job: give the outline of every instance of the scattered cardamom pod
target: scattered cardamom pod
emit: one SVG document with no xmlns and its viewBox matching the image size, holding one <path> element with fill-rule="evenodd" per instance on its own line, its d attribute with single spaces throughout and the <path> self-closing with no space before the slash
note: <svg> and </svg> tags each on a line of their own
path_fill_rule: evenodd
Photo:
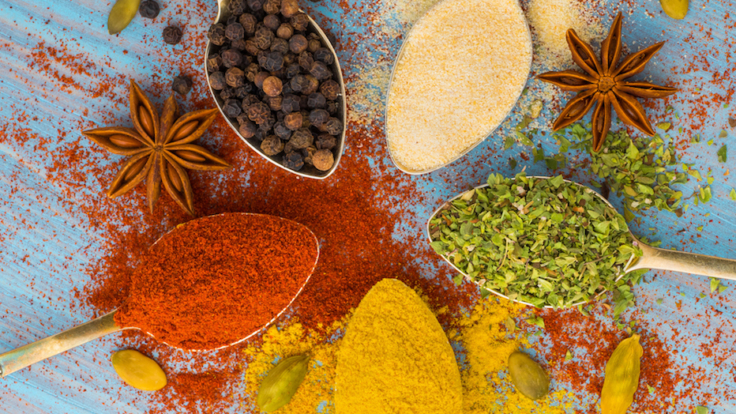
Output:
<svg viewBox="0 0 736 414">
<path fill-rule="evenodd" d="M 279 362 L 268 374 L 259 387 L 257 398 L 257 403 L 260 409 L 264 412 L 272 412 L 288 404 L 305 378 L 307 371 L 309 359 L 308 355 L 297 355 L 285 359 Z"/>
<path fill-rule="evenodd" d="M 110 12 L 108 19 L 108 31 L 110 35 L 114 35 L 120 32 L 128 26 L 137 13 L 140 5 L 140 0 L 117 0 Z"/>
<path fill-rule="evenodd" d="M 124 382 L 133 387 L 145 391 L 156 391 L 164 387 L 167 383 L 167 379 L 165 374 L 161 367 L 152 359 L 135 350 L 122 350 L 112 354 L 111 361 L 114 369 Z"/>
<path fill-rule="evenodd" d="M 660 0 L 661 6 L 664 12 L 670 17 L 674 19 L 680 20 L 684 19 L 687 14 L 689 6 L 689 0 Z"/>
<path fill-rule="evenodd" d="M 548 395 L 550 382 L 548 375 L 540 365 L 529 356 L 519 351 L 516 351 L 509 356 L 508 362 L 510 378 L 516 389 L 523 395 L 533 400 L 538 400 Z"/>
<path fill-rule="evenodd" d="M 634 395 L 638 387 L 640 374 L 640 359 L 643 353 L 643 349 L 639 343 L 639 335 L 635 334 L 620 343 L 614 351 L 606 365 L 605 372 L 605 378 L 601 398 L 601 402 L 602 414 L 625 414 L 634 399 Z"/>
</svg>

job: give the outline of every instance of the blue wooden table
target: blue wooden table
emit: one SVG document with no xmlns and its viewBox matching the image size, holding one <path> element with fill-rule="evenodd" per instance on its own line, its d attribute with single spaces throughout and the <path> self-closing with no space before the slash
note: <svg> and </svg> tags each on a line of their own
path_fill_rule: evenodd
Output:
<svg viewBox="0 0 736 414">
<path fill-rule="evenodd" d="M 134 78 L 146 89 L 159 92 L 155 102 L 160 106 L 174 76 L 183 71 L 195 77 L 195 87 L 187 105 L 210 106 L 203 81 L 201 52 L 207 27 L 217 14 L 215 0 L 164 0 L 162 13 L 154 22 L 137 17 L 120 36 L 108 36 L 105 27 L 111 2 L 58 0 L 41 2 L 0 0 L 0 351 L 8 350 L 87 321 L 96 310 L 83 306 L 75 294 L 90 281 L 85 269 L 105 252 L 103 232 L 83 212 L 94 207 L 108 183 L 94 179 L 99 170 L 118 162 L 81 137 L 78 131 L 91 125 L 128 125 L 126 79 Z M 632 0 L 627 3 L 590 1 L 584 7 L 595 8 L 607 27 L 615 10 L 625 11 L 624 42 L 631 51 L 665 39 L 668 43 L 641 77 L 659 84 L 674 84 L 683 89 L 667 102 L 672 110 L 659 103 L 647 107 L 653 122 L 673 122 L 669 135 L 685 163 L 693 163 L 703 176 L 711 172 L 713 198 L 708 204 L 691 205 L 684 215 L 649 212 L 634 233 L 663 242 L 661 246 L 736 259 L 736 202 L 728 197 L 736 182 L 736 169 L 730 174 L 736 158 L 736 128 L 728 126 L 728 117 L 736 118 L 734 63 L 736 56 L 736 8 L 733 0 L 693 0 L 688 18 L 677 22 L 662 14 L 657 0 Z M 646 322 L 671 348 L 676 366 L 689 369 L 698 390 L 690 399 L 669 403 L 665 412 L 691 412 L 696 404 L 706 405 L 718 413 L 736 413 L 734 357 L 735 353 L 736 284 L 721 294 L 711 295 L 708 277 L 653 271 L 637 289 L 637 318 Z M 323 1 L 303 5 L 323 27 L 337 38 L 337 50 L 346 76 L 353 126 L 370 131 L 347 143 L 347 156 L 372 156 L 371 163 L 395 173 L 385 152 L 363 150 L 384 145 L 381 131 L 387 76 L 404 34 L 424 4 L 409 2 L 346 0 L 340 3 Z M 135 391 L 121 386 L 107 360 L 117 346 L 114 338 L 91 343 L 0 380 L 0 413 L 142 413 L 148 408 Z M 523 100 L 508 122 L 465 158 L 429 176 L 408 178 L 406 183 L 437 202 L 483 181 L 490 171 L 510 175 L 526 167 L 528 174 L 547 175 L 546 165 L 521 158 L 530 148 L 517 145 L 504 153 L 503 141 L 524 113 Z M 437 206 L 406 202 L 384 208 L 405 211 L 407 220 L 395 230 L 395 237 L 423 232 L 424 221 Z M 171 48 L 159 39 L 167 22 L 184 27 L 183 43 Z M 536 139 L 549 155 L 558 148 L 550 134 L 541 133 Z M 706 182 L 693 179 L 679 188 L 687 197 Z M 727 163 L 718 163 L 716 152 L 725 142 L 731 151 Z M 555 102 L 546 103 L 543 119 L 554 120 Z M 427 277 L 452 277 L 447 268 L 435 274 L 428 268 Z M 572 175 L 583 183 L 592 179 L 584 170 Z M 54 156 L 54 149 L 76 151 L 76 155 Z M 75 169 L 67 170 L 58 160 L 74 160 Z M 691 145 L 691 136 L 699 134 L 702 142 Z M 510 156 L 520 162 L 515 169 L 509 167 Z M 538 88 L 538 81 L 529 80 L 530 89 Z"/>
</svg>

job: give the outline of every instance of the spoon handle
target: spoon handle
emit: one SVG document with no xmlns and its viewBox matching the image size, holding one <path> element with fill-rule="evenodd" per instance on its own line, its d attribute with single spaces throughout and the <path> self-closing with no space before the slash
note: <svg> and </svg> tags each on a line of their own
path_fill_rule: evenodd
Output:
<svg viewBox="0 0 736 414">
<path fill-rule="evenodd" d="M 88 342 L 111 333 L 121 330 L 115 323 L 114 318 L 116 310 L 96 319 L 65 331 L 5 353 L 0 354 L 0 379 L 14 372 Z"/>
<path fill-rule="evenodd" d="M 736 280 L 736 260 L 722 258 L 711 256 L 657 248 L 646 245 L 640 242 L 639 247 L 643 250 L 643 255 L 631 266 L 627 268 L 627 271 L 642 269 L 654 269 L 676 271 L 700 275 L 715 277 L 721 279 Z"/>
</svg>

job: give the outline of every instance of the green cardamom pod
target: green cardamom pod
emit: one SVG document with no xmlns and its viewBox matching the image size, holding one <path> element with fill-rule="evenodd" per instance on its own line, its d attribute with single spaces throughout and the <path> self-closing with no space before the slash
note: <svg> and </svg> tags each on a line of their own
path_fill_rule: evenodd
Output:
<svg viewBox="0 0 736 414">
<path fill-rule="evenodd" d="M 108 31 L 110 35 L 117 34 L 127 27 L 135 16 L 140 6 L 140 0 L 117 0 L 110 12 L 108 19 Z"/>
<path fill-rule="evenodd" d="M 257 403 L 260 409 L 264 412 L 272 412 L 288 404 L 297 391 L 306 376 L 308 364 L 310 358 L 306 355 L 297 355 L 285 359 L 279 362 L 268 374 L 259 387 L 257 398 Z"/>
<path fill-rule="evenodd" d="M 516 389 L 523 395 L 533 400 L 538 400 L 548 395 L 550 382 L 548 375 L 540 365 L 529 356 L 519 351 L 516 351 L 509 356 L 508 362 L 510 378 Z"/>
<path fill-rule="evenodd" d="M 601 398 L 601 402 L 602 414 L 625 414 L 633 401 L 635 393 L 638 387 L 640 374 L 640 360 L 643 353 L 643 349 L 639 343 L 639 335 L 635 334 L 620 343 L 614 351 L 606 365 L 605 372 L 605 378 Z"/>
<path fill-rule="evenodd" d="M 680 20 L 684 19 L 687 14 L 689 6 L 689 0 L 660 0 L 660 3 L 663 10 L 668 16 L 674 19 Z"/>
</svg>

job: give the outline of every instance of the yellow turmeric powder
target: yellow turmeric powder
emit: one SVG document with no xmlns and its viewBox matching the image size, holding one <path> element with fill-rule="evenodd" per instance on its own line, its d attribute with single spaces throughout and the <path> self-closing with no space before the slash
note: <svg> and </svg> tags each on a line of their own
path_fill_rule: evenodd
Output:
<svg viewBox="0 0 736 414">
<path fill-rule="evenodd" d="M 362 300 L 349 323 L 338 353 L 335 404 L 337 414 L 460 414 L 462 410 L 462 388 L 459 371 L 453 350 L 442 328 L 433 313 L 415 292 L 403 283 L 395 279 L 384 279 L 376 284 Z"/>
</svg>

